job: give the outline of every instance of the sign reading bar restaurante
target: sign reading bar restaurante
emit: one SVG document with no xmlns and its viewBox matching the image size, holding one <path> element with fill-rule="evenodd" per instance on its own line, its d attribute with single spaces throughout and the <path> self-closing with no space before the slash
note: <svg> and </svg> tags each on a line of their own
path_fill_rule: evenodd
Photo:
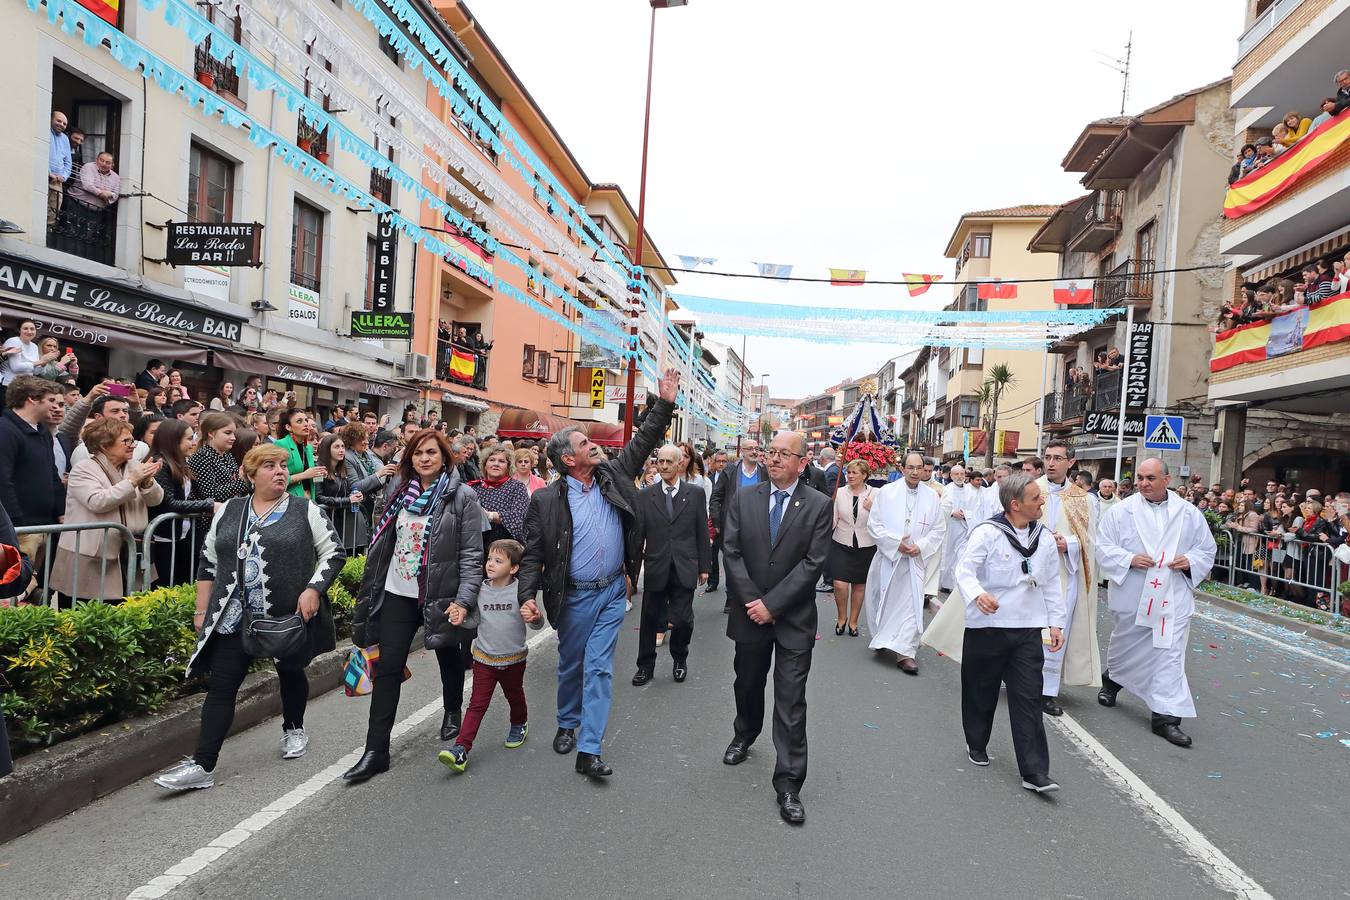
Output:
<svg viewBox="0 0 1350 900">
<path fill-rule="evenodd" d="M 170 266 L 191 265 L 207 265 L 231 267 L 243 266 L 256 267 L 260 262 L 263 225 L 258 223 L 213 223 L 169 222 L 167 226 L 168 236 L 166 250 L 166 261 Z"/>
</svg>

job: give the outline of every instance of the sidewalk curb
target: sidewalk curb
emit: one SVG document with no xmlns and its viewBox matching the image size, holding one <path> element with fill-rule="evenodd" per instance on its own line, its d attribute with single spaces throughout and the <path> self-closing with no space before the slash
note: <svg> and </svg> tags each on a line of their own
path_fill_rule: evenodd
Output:
<svg viewBox="0 0 1350 900">
<path fill-rule="evenodd" d="M 1321 626 L 1284 616 L 1223 597 L 1197 590 L 1197 595 L 1212 605 L 1272 624 L 1277 625 L 1297 634 L 1301 634 L 1316 640 L 1350 650 L 1350 636 Z"/>
<path fill-rule="evenodd" d="M 0 845 L 148 776 L 191 752 L 199 725 L 203 693 L 173 701 L 161 712 L 120 722 L 17 760 L 13 775 L 0 780 L 0 808 L 7 812 L 0 820 Z M 240 689 L 231 735 L 280 714 L 280 699 L 275 671 L 251 672 Z M 316 657 L 307 668 L 311 699 L 340 686 L 349 648 L 342 648 Z"/>
</svg>

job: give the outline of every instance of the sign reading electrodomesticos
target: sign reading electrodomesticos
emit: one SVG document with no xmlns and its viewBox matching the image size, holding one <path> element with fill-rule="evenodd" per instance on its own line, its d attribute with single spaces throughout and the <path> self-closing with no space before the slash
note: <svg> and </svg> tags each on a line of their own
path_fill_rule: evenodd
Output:
<svg viewBox="0 0 1350 900">
<path fill-rule="evenodd" d="M 207 265 L 231 267 L 240 266 L 257 267 L 260 263 L 262 231 L 264 227 L 261 223 L 213 223 L 167 222 L 166 262 L 171 266 L 190 265 Z"/>
</svg>

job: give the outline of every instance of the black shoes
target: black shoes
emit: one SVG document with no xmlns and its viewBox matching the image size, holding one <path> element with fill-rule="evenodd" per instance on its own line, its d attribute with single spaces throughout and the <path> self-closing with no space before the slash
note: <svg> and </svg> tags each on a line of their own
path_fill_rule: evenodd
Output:
<svg viewBox="0 0 1350 900">
<path fill-rule="evenodd" d="M 442 743 L 448 743 L 454 739 L 459 733 L 462 719 L 461 710 L 445 710 L 440 731 L 440 738 Z"/>
<path fill-rule="evenodd" d="M 576 729 L 572 728 L 564 728 L 560 727 L 557 731 L 552 745 L 555 752 L 561 755 L 567 754 L 573 751 L 576 746 Z"/>
<path fill-rule="evenodd" d="M 1060 786 L 1046 775 L 1029 775 L 1022 778 L 1022 787 L 1030 791 L 1040 794 L 1055 792 L 1059 790 Z"/>
<path fill-rule="evenodd" d="M 779 794 L 777 798 L 781 816 L 784 821 L 793 825 L 803 825 L 806 817 L 804 806 L 796 792 L 784 792 Z"/>
<path fill-rule="evenodd" d="M 912 676 L 917 676 L 919 672 L 917 660 L 910 657 L 900 656 L 897 660 L 897 664 L 899 668 L 904 674 Z"/>
<path fill-rule="evenodd" d="M 990 764 L 990 760 L 986 751 L 981 750 L 968 749 L 968 759 L 975 765 L 987 768 Z"/>
<path fill-rule="evenodd" d="M 834 631 L 836 636 L 842 636 L 845 631 L 845 624 L 835 624 Z"/>
<path fill-rule="evenodd" d="M 344 773 L 342 778 L 350 783 L 360 783 L 368 780 L 377 774 L 389 771 L 390 762 L 389 753 L 367 750 L 355 765 Z"/>
<path fill-rule="evenodd" d="M 849 637 L 859 637 L 859 630 L 855 627 L 851 627 L 847 628 Z"/>
<path fill-rule="evenodd" d="M 1103 685 L 1097 696 L 1099 704 L 1105 707 L 1112 707 L 1116 706 L 1117 700 L 1117 695 L 1121 689 L 1121 685 L 1111 680 L 1108 673 L 1104 672 L 1102 677 Z"/>
<path fill-rule="evenodd" d="M 638 669 L 632 679 L 631 683 L 635 686 L 643 686 L 651 682 L 653 678 L 653 671 L 644 669 Z"/>
<path fill-rule="evenodd" d="M 725 765 L 734 766 L 744 762 L 747 757 L 750 742 L 740 737 L 735 737 L 728 746 L 725 752 L 722 760 Z"/>
<path fill-rule="evenodd" d="M 1184 748 L 1189 748 L 1192 744 L 1192 739 L 1182 731 L 1176 723 L 1167 722 L 1153 726 L 1153 732 L 1174 745 Z"/>
<path fill-rule="evenodd" d="M 611 767 L 601 759 L 600 755 L 583 752 L 578 752 L 575 765 L 576 772 L 591 778 L 604 778 L 612 775 L 613 771 Z"/>
<path fill-rule="evenodd" d="M 723 614 L 728 614 L 731 610 L 731 605 L 729 601 L 724 604 L 723 611 L 722 609 Z"/>
<path fill-rule="evenodd" d="M 679 661 L 674 664 L 672 673 L 673 679 L 676 683 L 682 683 L 687 679 L 688 673 L 687 663 L 683 661 Z"/>
<path fill-rule="evenodd" d="M 1046 715 L 1057 717 L 1062 716 L 1064 711 L 1055 697 L 1047 696 L 1043 696 L 1041 699 L 1042 712 Z"/>
</svg>

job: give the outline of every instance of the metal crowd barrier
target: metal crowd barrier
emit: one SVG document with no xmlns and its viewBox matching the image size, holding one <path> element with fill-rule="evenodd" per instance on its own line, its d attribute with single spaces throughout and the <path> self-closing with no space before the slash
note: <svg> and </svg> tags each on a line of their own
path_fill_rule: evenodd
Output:
<svg viewBox="0 0 1350 900">
<path fill-rule="evenodd" d="M 33 560 L 35 576 L 38 581 L 37 590 L 27 599 L 56 607 L 58 603 L 58 595 L 52 583 L 53 564 L 59 545 L 59 535 L 76 532 L 101 532 L 98 548 L 99 569 L 98 586 L 102 584 L 110 565 L 124 566 L 124 592 L 128 593 L 136 589 L 138 567 L 137 544 L 135 536 L 126 526 L 116 522 L 97 522 L 80 524 L 58 524 L 17 527 L 16 531 L 22 544 L 24 535 L 44 535 L 41 565 L 38 560 Z M 68 592 L 63 592 L 62 596 L 84 599 L 80 589 L 80 557 L 77 553 Z M 119 557 L 107 558 L 104 553 L 109 531 L 121 535 L 123 549 Z"/>
<path fill-rule="evenodd" d="M 1221 562 L 1227 570 L 1229 583 L 1238 586 L 1248 586 L 1265 594 L 1326 609 L 1338 616 L 1342 615 L 1340 585 L 1347 577 L 1346 566 L 1334 557 L 1334 549 L 1329 543 L 1304 541 L 1286 537 L 1276 538 L 1263 534 L 1253 535 L 1229 529 L 1229 540 L 1221 544 L 1216 570 Z M 1255 550 L 1249 554 L 1242 548 L 1252 537 L 1256 538 Z"/>
<path fill-rule="evenodd" d="M 142 535 L 140 579 L 138 589 L 147 591 L 157 581 L 163 581 L 163 586 L 194 582 L 200 551 L 199 536 L 204 536 L 209 529 L 210 517 L 177 513 L 164 513 L 151 520 Z M 159 570 L 166 554 L 168 558 L 167 573 Z M 180 577 L 162 580 L 177 571 Z M 187 523 L 187 530 L 184 536 L 180 523 Z M 186 557 L 180 564 L 180 556 Z M 182 570 L 186 566 L 186 578 Z"/>
</svg>

